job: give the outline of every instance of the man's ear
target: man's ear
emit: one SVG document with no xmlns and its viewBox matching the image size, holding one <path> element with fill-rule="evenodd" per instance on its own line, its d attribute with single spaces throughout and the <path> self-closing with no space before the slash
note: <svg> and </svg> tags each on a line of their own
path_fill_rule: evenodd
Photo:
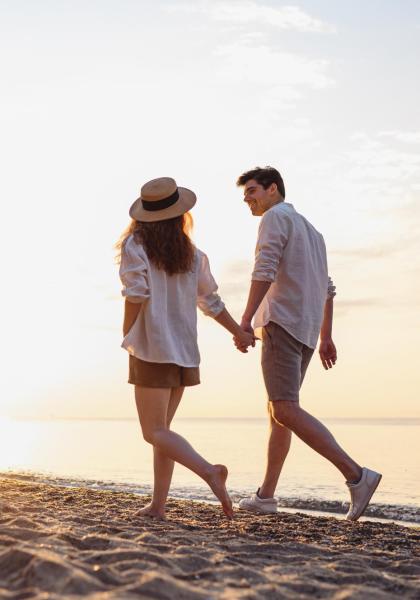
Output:
<svg viewBox="0 0 420 600">
<path fill-rule="evenodd" d="M 274 182 L 270 185 L 269 189 L 271 194 L 274 194 L 278 192 L 278 188 L 276 183 Z"/>
</svg>

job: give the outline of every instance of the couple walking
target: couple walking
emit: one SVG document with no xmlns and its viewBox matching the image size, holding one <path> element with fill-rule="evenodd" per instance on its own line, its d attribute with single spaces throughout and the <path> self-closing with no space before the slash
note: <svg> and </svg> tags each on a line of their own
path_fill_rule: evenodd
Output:
<svg viewBox="0 0 420 600">
<path fill-rule="evenodd" d="M 247 304 L 240 325 L 231 317 L 220 297 L 205 254 L 194 246 L 190 238 L 192 219 L 189 212 L 197 201 L 193 191 L 178 186 L 172 178 L 160 178 L 147 182 L 129 211 L 132 221 L 117 246 L 120 251 L 120 273 L 125 301 L 122 345 L 129 352 L 129 383 L 134 384 L 136 405 L 144 439 L 154 447 L 154 484 L 152 502 L 136 513 L 163 519 L 175 461 L 192 470 L 208 484 L 220 502 L 227 517 L 233 517 L 232 503 L 226 490 L 227 468 L 223 465 L 209 463 L 182 437 L 170 429 L 170 425 L 186 387 L 200 384 L 199 367 L 200 358 L 197 342 L 197 306 L 231 333 L 238 350 L 242 352 L 255 345 L 254 328 L 262 328 L 262 371 L 267 391 L 270 433 L 266 471 L 262 484 L 252 496 L 239 501 L 239 508 L 260 513 L 277 512 L 277 502 L 274 497 L 282 467 L 289 450 L 292 432 L 338 468 L 344 477 L 350 492 L 350 507 L 346 519 L 357 520 L 364 511 L 381 478 L 380 474 L 359 465 L 341 448 L 327 428 L 299 405 L 299 391 L 320 334 L 319 354 L 323 367 L 327 370 L 333 367 L 337 357 L 332 335 L 334 284 L 328 276 L 325 244 L 321 234 L 285 200 L 285 187 L 280 173 L 272 167 L 258 168 L 242 173 L 237 182 L 244 192 L 244 200 L 254 216 L 261 217 L 255 256 L 255 262 Z"/>
</svg>

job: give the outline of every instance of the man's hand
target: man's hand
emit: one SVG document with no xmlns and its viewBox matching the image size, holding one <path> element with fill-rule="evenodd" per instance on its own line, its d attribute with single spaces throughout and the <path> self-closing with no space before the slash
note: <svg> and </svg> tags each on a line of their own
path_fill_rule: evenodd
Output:
<svg viewBox="0 0 420 600">
<path fill-rule="evenodd" d="M 322 364 L 325 370 L 332 368 L 335 364 L 337 359 L 337 353 L 336 348 L 331 338 L 328 338 L 321 340 L 319 348 L 319 353 Z"/>
<path fill-rule="evenodd" d="M 244 353 L 248 352 L 247 348 L 250 346 L 255 347 L 255 339 L 254 335 L 248 332 L 242 331 L 233 337 L 234 343 L 238 350 Z"/>
<path fill-rule="evenodd" d="M 241 324 L 241 332 L 233 337 L 234 343 L 237 349 L 242 352 L 246 353 L 249 346 L 255 347 L 255 340 L 254 331 L 251 325 L 251 322 L 245 319 L 242 319 Z"/>
</svg>

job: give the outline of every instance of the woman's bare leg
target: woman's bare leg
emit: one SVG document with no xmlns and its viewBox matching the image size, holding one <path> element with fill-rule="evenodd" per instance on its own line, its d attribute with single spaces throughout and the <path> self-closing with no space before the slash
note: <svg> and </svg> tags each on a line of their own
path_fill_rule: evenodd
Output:
<svg viewBox="0 0 420 600">
<path fill-rule="evenodd" d="M 159 447 L 153 446 L 154 464 L 154 483 L 152 499 L 151 503 L 137 511 L 136 515 L 146 515 L 152 517 L 163 519 L 165 518 L 165 506 L 171 483 L 174 466 L 174 461 L 165 454 Z M 166 423 L 169 430 L 173 418 L 178 407 L 184 391 L 184 387 L 171 388 L 171 392 L 168 406 Z"/>
<path fill-rule="evenodd" d="M 144 439 L 156 447 L 167 456 L 173 460 L 187 467 L 201 477 L 210 487 L 221 503 L 225 514 L 229 517 L 233 517 L 232 505 L 225 486 L 227 475 L 227 468 L 223 465 L 212 465 L 199 455 L 183 437 L 167 428 L 167 417 L 171 391 L 169 388 L 150 388 L 135 386 L 135 397 Z"/>
</svg>

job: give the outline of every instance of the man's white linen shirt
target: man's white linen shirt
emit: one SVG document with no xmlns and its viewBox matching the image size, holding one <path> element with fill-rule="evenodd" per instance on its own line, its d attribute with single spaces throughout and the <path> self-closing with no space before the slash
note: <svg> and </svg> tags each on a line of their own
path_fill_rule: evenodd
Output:
<svg viewBox="0 0 420 600">
<path fill-rule="evenodd" d="M 323 318 L 326 299 L 335 295 L 335 288 L 328 274 L 326 249 L 323 237 L 303 216 L 296 212 L 292 204 L 281 201 L 265 212 L 261 219 L 255 254 L 255 262 L 252 280 L 273 282 L 256 312 L 253 327 L 257 329 L 272 321 L 281 326 L 296 339 L 311 348 L 316 346 Z"/>
<path fill-rule="evenodd" d="M 142 304 L 135 322 L 121 344 L 129 353 L 144 361 L 162 363 L 173 363 L 185 367 L 197 367 L 201 361 L 197 341 L 197 305 L 205 315 L 215 317 L 223 310 L 224 304 L 217 293 L 217 285 L 211 273 L 207 256 L 197 248 L 195 252 L 194 263 L 192 272 L 169 275 L 162 269 L 158 269 L 148 258 L 143 246 L 130 235 L 124 243 L 121 254 L 120 277 L 123 285 L 122 294 L 129 302 Z"/>
</svg>

